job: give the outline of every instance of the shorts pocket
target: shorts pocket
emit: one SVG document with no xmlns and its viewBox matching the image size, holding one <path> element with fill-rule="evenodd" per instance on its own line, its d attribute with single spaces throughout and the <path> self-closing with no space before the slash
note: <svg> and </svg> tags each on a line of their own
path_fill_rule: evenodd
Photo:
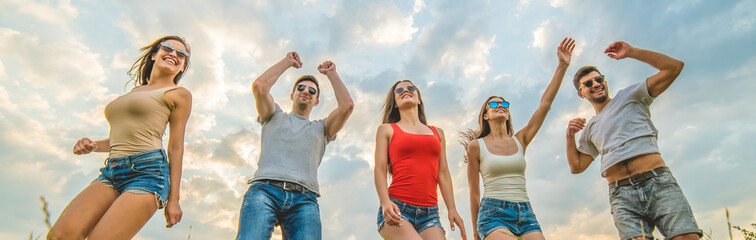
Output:
<svg viewBox="0 0 756 240">
<path fill-rule="evenodd" d="M 660 175 L 653 178 L 654 183 L 661 185 L 677 185 L 677 181 L 676 180 L 671 173 L 667 172 L 661 174 Z"/>
<path fill-rule="evenodd" d="M 145 162 L 133 164 L 131 164 L 131 170 L 137 173 L 152 174 L 158 175 L 159 176 L 163 175 L 163 169 L 164 165 L 163 161 L 156 160 L 156 161 Z"/>
</svg>

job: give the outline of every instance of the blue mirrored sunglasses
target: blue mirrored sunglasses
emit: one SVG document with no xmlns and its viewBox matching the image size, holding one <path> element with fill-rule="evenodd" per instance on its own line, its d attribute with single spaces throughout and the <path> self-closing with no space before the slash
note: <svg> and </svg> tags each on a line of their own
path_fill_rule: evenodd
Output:
<svg viewBox="0 0 756 240">
<path fill-rule="evenodd" d="M 509 103 L 507 102 L 501 102 L 491 101 L 493 102 L 489 102 L 488 105 L 491 108 L 496 108 L 500 106 L 500 107 L 507 108 L 509 107 Z"/>
</svg>

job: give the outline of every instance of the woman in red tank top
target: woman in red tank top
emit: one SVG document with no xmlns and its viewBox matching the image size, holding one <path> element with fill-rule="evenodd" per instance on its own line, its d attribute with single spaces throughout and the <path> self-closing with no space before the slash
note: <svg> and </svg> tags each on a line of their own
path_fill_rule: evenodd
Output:
<svg viewBox="0 0 756 240">
<path fill-rule="evenodd" d="M 442 129 L 427 125 L 420 93 L 416 86 L 410 80 L 403 80 L 395 83 L 387 94 L 382 117 L 382 124 L 378 128 L 376 136 L 374 179 L 381 207 L 378 214 L 378 232 L 385 239 L 445 239 L 445 235 L 439 219 L 436 193 L 439 186 L 447 208 L 452 231 L 455 229 L 455 223 L 460 229 L 462 238 L 466 239 L 463 221 L 456 210 L 451 179 L 446 159 L 444 134 Z M 387 174 L 391 175 L 391 187 L 387 186 Z"/>
</svg>

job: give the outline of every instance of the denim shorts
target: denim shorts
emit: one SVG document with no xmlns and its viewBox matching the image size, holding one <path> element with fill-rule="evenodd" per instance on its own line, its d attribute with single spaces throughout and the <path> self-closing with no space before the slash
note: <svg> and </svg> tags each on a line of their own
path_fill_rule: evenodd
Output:
<svg viewBox="0 0 756 240">
<path fill-rule="evenodd" d="M 391 197 L 390 200 L 396 204 L 400 210 L 402 217 L 409 222 L 418 233 L 430 227 L 437 226 L 443 231 L 438 212 L 438 206 L 427 207 L 414 205 L 402 202 Z M 385 222 L 382 212 L 382 208 L 379 207 L 377 222 L 379 233 Z"/>
<path fill-rule="evenodd" d="M 156 149 L 121 157 L 109 158 L 105 161 L 105 166 L 100 169 L 100 175 L 92 182 L 100 182 L 105 183 L 114 188 L 119 195 L 124 192 L 128 192 L 140 194 L 154 194 L 159 209 L 163 208 L 169 193 L 170 186 L 169 177 L 170 176 L 166 153 L 163 149 Z"/>
<path fill-rule="evenodd" d="M 645 180 L 625 186 L 618 186 L 610 183 L 609 196 L 612 214 L 621 239 L 625 240 L 641 236 L 650 236 L 656 226 L 663 236 L 668 239 L 677 236 L 690 233 L 696 233 L 701 237 L 703 232 L 698 227 L 689 204 L 677 182 L 671 172 L 664 172 Z"/>
<path fill-rule="evenodd" d="M 541 228 L 532 209 L 530 202 L 513 202 L 490 198 L 483 198 L 480 205 L 477 224 L 479 237 L 483 239 L 488 235 L 497 229 L 504 228 L 512 232 L 514 235 L 519 236 L 529 232 L 535 231 L 542 232 Z"/>
</svg>

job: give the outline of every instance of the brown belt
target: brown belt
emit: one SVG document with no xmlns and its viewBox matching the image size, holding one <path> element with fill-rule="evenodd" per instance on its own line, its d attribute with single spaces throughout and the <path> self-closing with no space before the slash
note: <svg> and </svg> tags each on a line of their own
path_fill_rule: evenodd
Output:
<svg viewBox="0 0 756 240">
<path fill-rule="evenodd" d="M 663 166 L 638 174 L 636 174 L 628 178 L 623 179 L 609 184 L 610 187 L 614 187 L 625 186 L 633 185 L 649 179 L 659 175 L 666 172 L 670 172 L 669 167 Z"/>
<path fill-rule="evenodd" d="M 276 180 L 263 180 L 263 182 L 265 182 L 269 184 L 270 185 L 278 187 L 288 191 L 304 193 L 306 193 L 310 191 L 308 190 L 301 185 L 296 183 L 289 182 Z"/>
</svg>

